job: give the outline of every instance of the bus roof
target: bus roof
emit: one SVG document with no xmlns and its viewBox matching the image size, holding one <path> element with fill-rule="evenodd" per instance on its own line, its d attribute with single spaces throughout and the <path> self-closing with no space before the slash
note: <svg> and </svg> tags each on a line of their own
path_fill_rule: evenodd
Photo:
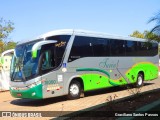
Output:
<svg viewBox="0 0 160 120">
<path fill-rule="evenodd" d="M 144 39 L 132 37 L 127 36 L 127 37 L 116 35 L 106 33 L 98 32 L 89 31 L 85 30 L 77 29 L 60 29 L 62 30 L 57 30 L 51 31 L 41 35 L 34 39 L 26 41 L 21 41 L 23 42 L 18 43 L 18 45 L 21 44 L 27 43 L 33 41 L 35 41 L 40 39 L 44 39 L 44 40 L 48 37 L 56 35 L 73 35 L 71 34 L 82 36 L 98 37 L 105 38 L 119 39 L 123 40 L 127 40 L 140 41 L 147 41 Z"/>
<path fill-rule="evenodd" d="M 47 37 L 57 35 L 72 35 L 74 33 L 75 35 L 88 36 L 97 37 L 108 38 L 119 39 L 128 40 L 141 41 L 145 41 L 145 39 L 138 38 L 132 37 L 127 36 L 129 37 L 127 37 L 116 35 L 105 33 L 99 32 L 95 32 L 86 30 L 78 29 L 64 29 L 60 30 L 57 30 L 49 32 L 40 36 L 39 37 L 39 38 L 43 38 L 45 39 Z"/>
<path fill-rule="evenodd" d="M 14 53 L 14 49 L 12 49 L 4 51 L 1 55 L 1 57 L 5 56 L 7 54 Z"/>
</svg>

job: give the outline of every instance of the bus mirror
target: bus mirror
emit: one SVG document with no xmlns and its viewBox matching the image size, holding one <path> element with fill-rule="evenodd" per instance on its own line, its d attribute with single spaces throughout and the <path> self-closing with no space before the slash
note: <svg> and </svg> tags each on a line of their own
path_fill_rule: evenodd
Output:
<svg viewBox="0 0 160 120">
<path fill-rule="evenodd" d="M 37 42 L 37 43 L 33 45 L 32 50 L 32 58 L 36 58 L 37 56 L 38 49 L 39 50 L 42 48 L 40 47 L 46 44 L 52 44 L 58 42 L 55 40 L 45 40 L 43 41 Z"/>
<path fill-rule="evenodd" d="M 36 58 L 37 56 L 37 50 L 33 51 L 32 52 L 32 58 Z"/>
</svg>

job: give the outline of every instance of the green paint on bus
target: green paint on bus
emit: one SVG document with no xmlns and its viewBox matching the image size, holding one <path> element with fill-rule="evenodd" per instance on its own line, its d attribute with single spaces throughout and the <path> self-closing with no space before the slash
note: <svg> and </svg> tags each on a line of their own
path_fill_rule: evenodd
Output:
<svg viewBox="0 0 160 120">
<path fill-rule="evenodd" d="M 38 99 L 42 99 L 43 98 L 42 91 L 42 84 L 38 84 L 40 85 L 37 85 L 33 87 L 26 90 L 21 90 L 15 89 L 17 90 L 13 89 L 10 88 L 10 92 L 13 97 L 20 98 L 25 98 Z"/>
<path fill-rule="evenodd" d="M 80 68 L 75 71 L 81 72 L 83 71 L 96 72 L 100 72 L 98 73 L 86 73 L 81 75 L 80 77 L 82 78 L 84 86 L 84 91 L 86 91 L 98 89 L 105 88 L 109 87 L 118 86 L 129 84 L 127 81 L 127 80 L 131 83 L 135 83 L 137 80 L 138 73 L 140 73 L 140 72 L 144 74 L 144 79 L 145 81 L 154 79 L 158 77 L 158 67 L 153 64 L 149 62 L 141 62 L 134 65 L 129 69 L 125 73 L 125 79 L 124 76 L 119 77 L 121 78 L 116 79 L 112 79 L 107 71 L 95 68 Z"/>
</svg>

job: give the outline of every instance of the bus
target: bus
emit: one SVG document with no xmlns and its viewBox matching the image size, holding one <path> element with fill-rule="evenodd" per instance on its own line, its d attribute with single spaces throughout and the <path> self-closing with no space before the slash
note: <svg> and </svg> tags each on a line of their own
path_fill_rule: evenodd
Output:
<svg viewBox="0 0 160 120">
<path fill-rule="evenodd" d="M 49 32 L 45 34 L 41 35 L 35 39 L 19 43 L 16 47 L 14 53 L 12 60 L 10 72 L 11 81 L 10 82 L 11 86 L 10 88 L 10 92 L 12 96 L 18 98 L 41 99 L 66 95 L 70 99 L 77 99 L 84 95 L 84 92 L 94 90 L 124 85 L 133 84 L 139 87 L 143 86 L 144 82 L 158 78 L 158 43 L 154 41 L 150 42 L 144 39 L 135 38 L 129 37 L 125 37 L 96 32 L 81 30 L 65 29 L 63 30 L 57 30 Z"/>
<path fill-rule="evenodd" d="M 9 49 L 11 50 L 7 50 L 2 53 L 0 59 L 0 91 L 9 90 L 10 75 L 10 68 L 11 60 L 13 55 L 14 49 Z"/>
</svg>

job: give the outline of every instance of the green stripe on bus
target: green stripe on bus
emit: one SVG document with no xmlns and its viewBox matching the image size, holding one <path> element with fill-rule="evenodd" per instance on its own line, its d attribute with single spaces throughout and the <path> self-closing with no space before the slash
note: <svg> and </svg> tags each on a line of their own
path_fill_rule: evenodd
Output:
<svg viewBox="0 0 160 120">
<path fill-rule="evenodd" d="M 97 71 L 103 73 L 109 77 L 110 79 L 110 77 L 109 73 L 104 70 L 96 68 L 79 68 L 75 70 L 78 71 Z"/>
<path fill-rule="evenodd" d="M 109 79 L 109 83 L 114 86 L 119 86 L 119 84 L 114 83 L 116 82 L 111 82 Z"/>
</svg>

